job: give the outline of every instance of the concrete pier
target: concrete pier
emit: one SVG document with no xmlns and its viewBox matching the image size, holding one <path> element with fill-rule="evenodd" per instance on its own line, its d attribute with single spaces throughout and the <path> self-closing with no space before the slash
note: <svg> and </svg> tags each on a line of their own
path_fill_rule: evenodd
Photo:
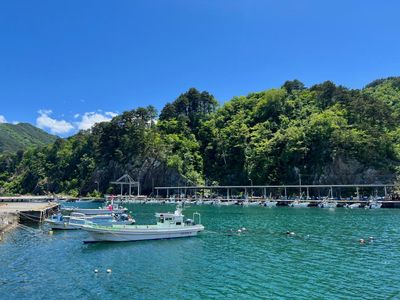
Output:
<svg viewBox="0 0 400 300">
<path fill-rule="evenodd" d="M 47 217 L 51 214 L 57 211 L 59 207 L 59 204 L 54 202 L 4 202 L 0 204 L 0 214 L 13 214 L 18 216 L 18 220 L 22 223 L 37 222 L 41 222 Z"/>
<path fill-rule="evenodd" d="M 54 201 L 56 197 L 52 196 L 37 196 L 27 195 L 23 196 L 19 195 L 20 196 L 4 196 L 0 197 L 0 202 L 43 202 Z"/>
</svg>

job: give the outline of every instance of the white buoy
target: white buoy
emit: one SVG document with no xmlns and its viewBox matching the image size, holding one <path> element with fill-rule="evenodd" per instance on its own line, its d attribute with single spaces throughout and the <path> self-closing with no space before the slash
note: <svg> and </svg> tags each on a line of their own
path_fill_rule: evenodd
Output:
<svg viewBox="0 0 400 300">
<path fill-rule="evenodd" d="M 240 233 L 243 231 L 240 229 L 238 229 L 237 232 Z"/>
<path fill-rule="evenodd" d="M 244 231 L 248 230 L 244 227 L 240 230 Z"/>
<path fill-rule="evenodd" d="M 98 269 L 96 269 L 95 268 L 94 273 L 98 273 Z"/>
<path fill-rule="evenodd" d="M 51 229 L 48 233 L 49 233 L 50 236 L 51 234 L 52 236 L 53 232 Z"/>
<path fill-rule="evenodd" d="M 111 269 L 107 269 L 106 271 L 107 273 L 111 273 L 113 271 Z"/>
</svg>

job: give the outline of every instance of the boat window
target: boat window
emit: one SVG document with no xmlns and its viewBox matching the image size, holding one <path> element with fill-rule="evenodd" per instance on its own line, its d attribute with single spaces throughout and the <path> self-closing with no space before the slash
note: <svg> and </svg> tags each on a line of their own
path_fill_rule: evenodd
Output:
<svg viewBox="0 0 400 300">
<path fill-rule="evenodd" d="M 181 222 L 176 222 L 176 225 L 181 225 Z"/>
</svg>

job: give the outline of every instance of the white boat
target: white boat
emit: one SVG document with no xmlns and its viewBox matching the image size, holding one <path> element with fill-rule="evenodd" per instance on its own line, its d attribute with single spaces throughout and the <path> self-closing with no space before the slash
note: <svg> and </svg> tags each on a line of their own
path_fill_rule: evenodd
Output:
<svg viewBox="0 0 400 300">
<path fill-rule="evenodd" d="M 318 203 L 318 207 L 323 208 L 336 208 L 337 206 L 337 201 L 331 200 L 323 200 L 322 202 Z"/>
<path fill-rule="evenodd" d="M 349 204 L 345 207 L 348 208 L 352 209 L 356 208 L 360 208 L 361 207 L 361 203 L 351 203 L 353 204 Z"/>
<path fill-rule="evenodd" d="M 225 201 L 221 200 L 217 200 L 215 204 L 219 206 L 225 206 L 234 205 L 235 203 L 234 201 L 224 200 Z"/>
<path fill-rule="evenodd" d="M 87 223 L 91 223 L 106 226 L 110 226 L 113 224 L 122 224 L 127 225 L 136 223 L 134 222 L 136 221 L 129 216 L 125 214 L 109 215 L 92 215 L 88 216 L 81 213 L 73 213 L 68 216 L 64 216 L 60 214 L 53 215 L 49 218 L 45 219 L 45 221 L 52 229 L 73 230 L 81 229 L 81 226 Z"/>
<path fill-rule="evenodd" d="M 66 207 L 62 208 L 63 211 L 81 213 L 87 215 L 91 215 L 118 214 L 122 214 L 127 212 L 129 210 L 126 208 L 121 207 L 117 204 L 111 203 L 111 204 L 98 208 L 84 208 L 70 207 L 72 208 Z"/>
<path fill-rule="evenodd" d="M 376 209 L 377 209 L 381 208 L 382 204 L 382 202 L 374 201 L 372 202 L 370 202 L 370 204 L 365 206 L 365 208 Z"/>
<path fill-rule="evenodd" d="M 291 207 L 297 207 L 295 208 L 304 207 L 308 207 L 310 204 L 310 202 L 306 201 L 299 200 L 295 200 L 288 205 Z"/>
<path fill-rule="evenodd" d="M 147 204 L 159 204 L 159 201 L 155 199 L 149 199 L 151 200 L 147 200 L 146 203 Z"/>
<path fill-rule="evenodd" d="M 261 204 L 261 202 L 259 201 L 249 201 L 248 204 L 248 206 L 260 206 Z"/>
<path fill-rule="evenodd" d="M 205 200 L 204 199 L 203 204 L 208 205 L 213 205 L 214 203 L 214 201 L 212 200 Z"/>
<path fill-rule="evenodd" d="M 276 206 L 278 202 L 277 201 L 273 201 L 267 200 L 269 201 L 265 201 L 263 205 L 263 206 L 268 207 L 274 207 Z"/>
<path fill-rule="evenodd" d="M 129 241 L 148 240 L 178 238 L 194 236 L 205 229 L 201 223 L 200 214 L 196 213 L 193 214 L 193 220 L 188 219 L 185 222 L 181 207 L 178 206 L 174 213 L 156 213 L 157 223 L 154 225 L 113 225 L 108 227 L 96 225 L 83 225 L 82 229 L 88 232 L 90 239 L 85 241 L 86 242 L 114 241 L 115 242 Z M 197 224 L 193 221 L 197 215 L 198 219 L 198 223 Z"/>
</svg>

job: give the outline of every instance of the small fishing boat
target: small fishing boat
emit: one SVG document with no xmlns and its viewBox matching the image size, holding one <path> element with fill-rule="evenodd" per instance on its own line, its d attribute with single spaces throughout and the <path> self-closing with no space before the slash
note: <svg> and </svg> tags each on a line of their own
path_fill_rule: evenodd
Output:
<svg viewBox="0 0 400 300">
<path fill-rule="evenodd" d="M 323 202 L 318 203 L 318 207 L 323 208 L 336 208 L 337 206 L 337 201 L 333 200 L 326 199 L 326 200 L 321 201 Z"/>
<path fill-rule="evenodd" d="M 225 206 L 234 205 L 235 203 L 234 201 L 224 200 L 225 201 L 221 200 L 216 200 L 215 205 L 221 206 Z"/>
<path fill-rule="evenodd" d="M 204 199 L 203 204 L 208 205 L 213 205 L 214 203 L 214 201 L 212 200 L 205 200 Z"/>
<path fill-rule="evenodd" d="M 81 226 L 87 223 L 101 225 L 106 226 L 110 226 L 113 224 L 129 225 L 135 223 L 135 220 L 126 214 L 102 215 L 92 215 L 88 216 L 81 213 L 72 213 L 68 216 L 63 216 L 61 213 L 52 215 L 50 218 L 45 219 L 45 221 L 52 229 L 69 230 L 74 230 L 81 229 Z"/>
<path fill-rule="evenodd" d="M 146 201 L 146 204 L 159 204 L 159 201 L 155 199 L 150 199 Z"/>
<path fill-rule="evenodd" d="M 278 202 L 276 201 L 268 200 L 264 202 L 263 205 L 263 206 L 268 207 L 274 207 L 276 206 Z"/>
<path fill-rule="evenodd" d="M 382 204 L 382 202 L 374 201 L 370 202 L 367 206 L 366 204 L 365 208 L 373 209 L 377 209 L 381 208 Z"/>
<path fill-rule="evenodd" d="M 297 207 L 295 208 L 308 207 L 310 204 L 310 202 L 306 201 L 299 200 L 295 200 L 288 205 L 291 207 Z"/>
<path fill-rule="evenodd" d="M 352 204 L 348 204 L 347 203 L 346 208 L 354 209 L 355 208 L 359 208 L 361 207 L 361 203 L 353 203 Z"/>
<path fill-rule="evenodd" d="M 193 219 L 188 219 L 184 222 L 184 216 L 182 213 L 182 209 L 179 205 L 174 213 L 156 213 L 157 223 L 154 225 L 113 225 L 108 227 L 91 224 L 82 225 L 82 229 L 88 232 L 90 239 L 85 241 L 86 242 L 114 241 L 115 242 L 162 239 L 177 238 L 195 236 L 200 232 L 204 230 L 204 226 L 201 223 L 201 218 L 199 213 L 193 213 Z M 198 223 L 194 221 L 197 215 Z"/>
<path fill-rule="evenodd" d="M 128 210 L 127 208 L 121 207 L 117 204 L 111 202 L 111 204 L 103 206 L 104 207 L 94 208 L 88 208 L 68 207 L 63 207 L 62 210 L 66 212 L 71 212 L 81 213 L 87 215 L 91 215 L 118 214 L 122 214 L 127 212 Z"/>
</svg>

